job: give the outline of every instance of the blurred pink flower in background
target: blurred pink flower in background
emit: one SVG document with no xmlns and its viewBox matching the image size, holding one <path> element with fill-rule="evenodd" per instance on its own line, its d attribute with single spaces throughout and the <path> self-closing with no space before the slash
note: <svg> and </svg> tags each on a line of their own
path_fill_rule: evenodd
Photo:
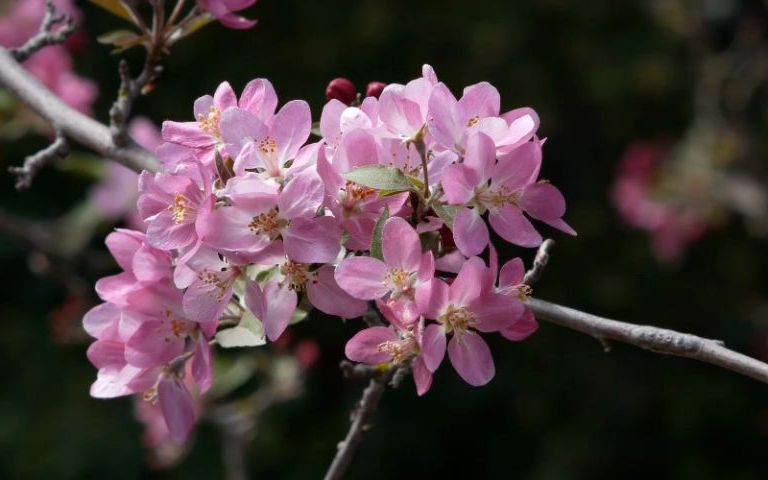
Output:
<svg viewBox="0 0 768 480">
<path fill-rule="evenodd" d="M 72 53 L 76 46 L 81 43 L 76 35 L 64 46 L 57 45 L 46 47 L 33 55 L 22 64 L 64 101 L 74 108 L 88 114 L 98 94 L 98 88 L 95 83 L 74 73 Z M 1 12 L 0 21 L 0 45 L 9 48 L 19 47 L 37 33 L 46 11 L 45 0 L 22 0 L 11 2 L 10 8 Z M 71 0 L 55 0 L 57 10 L 72 16 L 76 21 L 82 16 Z"/>
<path fill-rule="evenodd" d="M 611 192 L 612 201 L 625 221 L 632 226 L 648 231 L 652 237 L 652 247 L 655 255 L 662 260 L 672 260 L 681 256 L 687 246 L 701 238 L 708 228 L 709 219 L 683 202 L 670 198 L 666 198 L 657 191 L 660 177 L 660 164 L 666 154 L 667 149 L 649 142 L 636 142 L 626 150 L 616 179 Z"/>
</svg>

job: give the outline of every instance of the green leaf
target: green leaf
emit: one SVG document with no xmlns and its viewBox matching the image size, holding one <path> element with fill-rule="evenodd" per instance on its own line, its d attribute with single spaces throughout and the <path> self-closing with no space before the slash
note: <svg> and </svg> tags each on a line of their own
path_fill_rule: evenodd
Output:
<svg viewBox="0 0 768 480">
<path fill-rule="evenodd" d="M 169 43 L 172 44 L 206 26 L 216 19 L 208 13 L 204 13 L 187 22 L 181 29 L 176 29 L 169 39 Z"/>
<path fill-rule="evenodd" d="M 370 249 L 371 256 L 380 260 L 383 260 L 382 243 L 382 236 L 384 224 L 389 217 L 389 210 L 387 206 L 385 206 L 375 225 L 373 232 Z"/>
<path fill-rule="evenodd" d="M 454 219 L 461 207 L 452 205 L 442 204 L 437 204 L 432 207 L 435 212 L 442 221 L 452 230 L 453 226 Z"/>
<path fill-rule="evenodd" d="M 266 344 L 266 339 L 264 334 L 262 322 L 250 311 L 246 311 L 243 315 L 241 320 L 238 326 L 220 331 L 216 333 L 216 339 L 218 344 L 224 348 L 251 347 L 260 346 Z"/>
<path fill-rule="evenodd" d="M 118 0 L 88 0 L 92 3 L 102 8 L 135 24 L 137 23 L 134 17 L 122 1 Z"/>
<path fill-rule="evenodd" d="M 422 192 L 425 190 L 425 186 L 423 181 L 420 179 L 416 177 L 409 175 L 407 177 L 408 180 L 411 184 L 417 191 Z"/>
<path fill-rule="evenodd" d="M 345 178 L 358 184 L 375 189 L 396 192 L 411 190 L 412 186 L 405 174 L 397 168 L 383 165 L 368 165 L 356 168 L 344 174 Z"/>
<path fill-rule="evenodd" d="M 139 35 L 132 31 L 128 30 L 116 30 L 104 34 L 97 37 L 97 41 L 102 44 L 113 45 L 117 47 L 112 53 L 119 53 L 123 51 L 146 42 L 150 39 L 145 35 Z"/>
</svg>

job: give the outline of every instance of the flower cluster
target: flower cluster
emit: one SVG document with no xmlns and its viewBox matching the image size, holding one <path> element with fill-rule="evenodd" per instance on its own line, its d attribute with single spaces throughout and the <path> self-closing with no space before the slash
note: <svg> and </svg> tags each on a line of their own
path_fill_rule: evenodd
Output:
<svg viewBox="0 0 768 480">
<path fill-rule="evenodd" d="M 364 316 L 374 304 L 386 323 L 361 330 L 345 346 L 348 359 L 369 364 L 411 365 L 418 393 L 425 393 L 446 353 L 459 375 L 471 385 L 484 385 L 494 376 L 494 364 L 483 335 L 496 332 L 511 340 L 522 340 L 538 327 L 524 302 L 531 290 L 524 282 L 524 264 L 516 258 L 500 268 L 486 222 L 505 240 L 519 246 L 536 247 L 542 239 L 531 218 L 574 234 L 563 220 L 565 201 L 557 188 L 539 178 L 543 140 L 537 136 L 539 121 L 535 111 L 525 107 L 501 113 L 499 92 L 486 82 L 467 87 L 458 100 L 427 65 L 421 76 L 405 85 L 392 84 L 349 105 L 332 98 L 323 109 L 314 143 L 309 141 L 313 128 L 309 105 L 297 99 L 280 106 L 273 86 L 261 78 L 248 83 L 239 98 L 227 82 L 194 103 L 194 121 L 163 123 L 163 144 L 156 150 L 164 171 L 140 174 L 138 209 L 147 232 L 117 230 L 106 241 L 124 272 L 101 280 L 96 288 L 104 302 L 85 317 L 86 330 L 97 339 L 88 354 L 100 371 L 91 393 L 102 398 L 137 393 L 158 403 L 172 438 L 184 440 L 197 416 L 193 397 L 211 386 L 211 346 L 253 346 L 277 340 L 306 307 L 346 319 Z"/>
</svg>

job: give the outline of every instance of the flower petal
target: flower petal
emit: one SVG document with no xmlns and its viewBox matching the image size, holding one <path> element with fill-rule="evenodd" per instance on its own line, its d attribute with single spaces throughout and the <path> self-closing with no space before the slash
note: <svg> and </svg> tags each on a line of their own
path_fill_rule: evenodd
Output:
<svg viewBox="0 0 768 480">
<path fill-rule="evenodd" d="M 488 229 L 482 217 L 478 214 L 476 209 L 464 208 L 455 216 L 453 227 L 453 235 L 454 241 L 458 249 L 466 256 L 470 256 L 479 255 L 490 242 Z"/>
<path fill-rule="evenodd" d="M 389 290 L 385 285 L 385 279 L 387 272 L 387 268 L 383 261 L 369 257 L 352 257 L 344 260 L 336 269 L 335 274 L 335 278 L 339 286 L 353 297 L 363 300 L 371 300 L 383 297 Z"/>
<path fill-rule="evenodd" d="M 461 378 L 469 384 L 473 386 L 481 386 L 486 384 L 492 379 L 495 374 L 495 368 L 489 347 L 483 339 L 478 335 L 471 332 L 465 332 L 465 333 L 454 336 L 449 343 L 447 348 L 450 361 Z"/>
<path fill-rule="evenodd" d="M 389 354 L 379 350 L 378 346 L 385 342 L 398 340 L 398 336 L 391 328 L 380 326 L 375 326 L 364 329 L 353 336 L 347 343 L 345 347 L 345 355 L 352 361 L 374 365 L 389 362 L 393 357 Z"/>
</svg>

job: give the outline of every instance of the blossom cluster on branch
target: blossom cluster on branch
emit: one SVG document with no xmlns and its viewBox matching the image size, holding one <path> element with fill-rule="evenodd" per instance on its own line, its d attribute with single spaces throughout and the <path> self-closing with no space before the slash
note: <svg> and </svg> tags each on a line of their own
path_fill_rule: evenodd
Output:
<svg viewBox="0 0 768 480">
<path fill-rule="evenodd" d="M 182 442 L 197 420 L 196 397 L 211 387 L 213 346 L 256 346 L 276 340 L 311 308 L 342 318 L 362 317 L 375 307 L 387 323 L 360 330 L 345 346 L 348 359 L 373 365 L 411 366 L 418 394 L 425 393 L 445 355 L 466 383 L 479 387 L 492 379 L 495 365 L 482 334 L 498 333 L 511 340 L 522 340 L 538 328 L 524 301 L 530 293 L 520 258 L 499 267 L 488 225 L 507 243 L 534 248 L 543 240 L 530 218 L 575 235 L 564 219 L 565 199 L 553 185 L 539 178 L 544 140 L 538 137 L 539 116 L 529 107 L 501 113 L 499 92 L 486 81 L 466 87 L 458 100 L 427 65 L 421 76 L 407 83 L 367 89 L 371 96 L 328 101 L 314 130 L 308 103 L 297 99 L 281 105 L 269 80 L 253 79 L 238 97 L 228 83 L 194 102 L 194 121 L 163 123 L 163 144 L 155 151 L 163 164 L 163 172 L 140 174 L 138 210 L 146 231 L 116 230 L 106 241 L 123 272 L 99 281 L 95 289 L 104 301 L 84 317 L 84 328 L 96 339 L 87 354 L 100 373 L 90 392 L 97 398 L 136 394 L 159 406 L 173 440 Z M 309 142 L 313 130 L 320 140 Z"/>
</svg>

